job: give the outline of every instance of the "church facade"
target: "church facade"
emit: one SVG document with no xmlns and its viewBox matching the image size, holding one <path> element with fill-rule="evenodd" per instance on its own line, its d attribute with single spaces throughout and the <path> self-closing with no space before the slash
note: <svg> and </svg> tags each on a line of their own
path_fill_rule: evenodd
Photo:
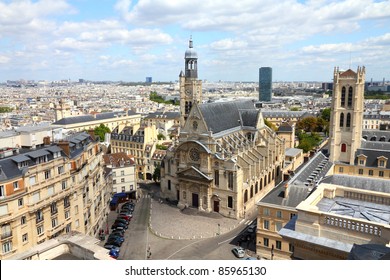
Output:
<svg viewBox="0 0 390 280">
<path fill-rule="evenodd" d="M 277 136 L 275 132 L 265 125 L 261 111 L 255 108 L 255 102 L 251 100 L 243 100 L 202 104 L 201 99 L 201 82 L 197 78 L 197 55 L 190 40 L 189 48 L 185 55 L 185 63 L 186 71 L 180 73 L 180 88 L 181 126 L 178 141 L 168 150 L 161 167 L 161 191 L 164 198 L 175 201 L 180 208 L 192 207 L 202 211 L 219 213 L 224 216 L 238 219 L 248 217 L 256 212 L 256 202 L 271 190 L 282 178 L 285 146 L 284 141 Z"/>
</svg>

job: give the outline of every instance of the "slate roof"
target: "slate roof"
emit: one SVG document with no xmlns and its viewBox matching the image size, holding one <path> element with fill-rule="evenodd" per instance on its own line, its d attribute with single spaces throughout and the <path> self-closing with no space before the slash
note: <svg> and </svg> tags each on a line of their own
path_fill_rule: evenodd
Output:
<svg viewBox="0 0 390 280">
<path fill-rule="evenodd" d="M 367 147 L 368 146 L 369 148 L 358 148 L 355 154 L 355 165 L 359 165 L 359 161 L 358 156 L 363 154 L 367 157 L 366 160 L 366 167 L 378 167 L 378 157 L 384 156 L 384 157 L 388 158 L 387 163 L 385 167 L 386 169 L 390 169 L 390 143 L 379 142 L 373 143 L 372 142 L 363 146 Z"/>
<path fill-rule="evenodd" d="M 53 125 L 64 125 L 81 123 L 94 121 L 111 119 L 115 118 L 118 116 L 123 116 L 127 113 L 124 111 L 120 111 L 116 112 L 109 112 L 96 114 L 96 118 L 94 115 L 90 115 L 76 116 L 64 118 L 58 121 L 53 123 Z M 131 110 L 128 110 L 127 115 L 129 116 L 133 115 L 137 115 L 138 114 Z"/>
<path fill-rule="evenodd" d="M 368 141 L 379 142 L 390 142 L 390 131 L 378 130 L 363 130 L 362 133 L 362 137 Z"/>
<path fill-rule="evenodd" d="M 286 148 L 285 155 L 286 156 L 294 157 L 303 151 L 302 149 L 294 148 L 288 148 L 287 150 Z"/>
<path fill-rule="evenodd" d="M 285 122 L 286 123 L 283 123 L 279 126 L 278 131 L 279 132 L 291 132 L 293 131 L 293 127 L 289 124 Z"/>
<path fill-rule="evenodd" d="M 365 177 L 356 176 L 340 175 L 333 175 L 324 178 L 320 183 L 326 183 L 344 186 L 347 187 L 367 190 L 386 193 L 390 193 L 390 180 L 386 179 L 371 178 Z"/>
<path fill-rule="evenodd" d="M 241 126 L 241 122 L 244 122 L 243 126 L 244 125 L 252 126 L 254 122 L 255 117 L 253 116 L 261 112 L 256 109 L 252 100 L 241 100 L 237 101 L 208 103 L 199 105 L 199 108 L 203 116 L 209 130 L 211 130 L 215 134 L 227 130 Z M 252 111 L 250 112 L 243 112 L 245 111 Z M 257 115 L 256 118 L 257 121 Z"/>
<path fill-rule="evenodd" d="M 270 111 L 266 110 L 262 110 L 262 115 L 263 113 L 264 118 L 303 118 L 309 116 L 317 116 L 318 113 L 314 113 L 305 111 L 295 111 L 275 110 Z"/>
<path fill-rule="evenodd" d="M 153 119 L 157 118 L 166 119 L 179 119 L 180 117 L 180 113 L 178 112 L 152 112 L 154 113 L 150 113 L 144 118 L 147 119 Z"/>
</svg>

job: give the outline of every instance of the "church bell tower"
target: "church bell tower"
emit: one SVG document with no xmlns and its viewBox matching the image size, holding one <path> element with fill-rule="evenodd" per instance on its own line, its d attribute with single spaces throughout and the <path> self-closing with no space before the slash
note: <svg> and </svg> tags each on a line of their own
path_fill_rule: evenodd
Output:
<svg viewBox="0 0 390 280">
<path fill-rule="evenodd" d="M 334 70 L 333 92 L 331 112 L 329 145 L 330 153 L 330 161 L 335 162 L 343 162 L 349 164 L 354 164 L 356 150 L 361 146 L 364 103 L 365 66 L 358 68 L 356 73 L 350 69 L 346 71 L 341 71 L 337 66 Z"/>
<path fill-rule="evenodd" d="M 197 63 L 198 57 L 197 52 L 194 50 L 192 38 L 190 38 L 189 43 L 189 47 L 185 53 L 185 72 L 181 71 L 179 76 L 180 90 L 180 126 L 183 127 L 187 119 L 193 104 L 202 102 L 202 81 L 198 79 Z"/>
</svg>

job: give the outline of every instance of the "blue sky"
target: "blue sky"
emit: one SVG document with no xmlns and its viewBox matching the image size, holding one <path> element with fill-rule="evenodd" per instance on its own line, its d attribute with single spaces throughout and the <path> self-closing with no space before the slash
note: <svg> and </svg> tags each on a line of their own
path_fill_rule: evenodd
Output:
<svg viewBox="0 0 390 280">
<path fill-rule="evenodd" d="M 199 79 L 213 81 L 258 81 L 258 67 L 267 66 L 273 67 L 273 81 L 331 81 L 335 65 L 344 69 L 365 65 L 366 69 L 366 79 L 390 80 L 390 1 L 358 0 L 310 0 L 306 1 L 288 0 L 223 0 L 205 1 L 183 0 L 94 0 L 26 0 L 0 1 L 0 81 L 23 79 L 46 80 L 76 79 L 100 80 L 144 81 L 146 76 L 152 76 L 154 81 L 175 81 L 184 66 L 184 53 L 188 46 L 188 38 L 192 36 L 198 57 Z"/>
</svg>

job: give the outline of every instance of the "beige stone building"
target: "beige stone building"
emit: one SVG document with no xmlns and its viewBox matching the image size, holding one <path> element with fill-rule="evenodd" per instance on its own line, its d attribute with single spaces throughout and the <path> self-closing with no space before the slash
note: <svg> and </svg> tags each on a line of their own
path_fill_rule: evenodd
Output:
<svg viewBox="0 0 390 280">
<path fill-rule="evenodd" d="M 84 132 L 68 136 L 65 140 L 52 144 L 48 143 L 42 148 L 19 153 L 0 160 L 0 209 L 1 243 L 2 247 L 0 259 L 12 259 L 14 255 L 27 250 L 34 246 L 67 232 L 76 231 L 86 235 L 96 236 L 106 218 L 107 208 L 111 193 L 111 185 L 103 170 L 103 153 L 93 136 Z"/>
<path fill-rule="evenodd" d="M 156 127 L 154 125 L 150 126 L 143 125 L 141 126 L 138 125 L 134 126 L 129 126 L 125 127 L 121 130 L 117 127 L 111 134 L 111 152 L 116 153 L 123 152 L 133 157 L 136 165 L 137 179 L 152 179 L 154 169 L 154 165 L 152 162 L 152 158 L 153 154 L 156 149 L 156 144 L 158 143 Z"/>
<path fill-rule="evenodd" d="M 135 199 L 137 198 L 137 194 L 138 188 L 136 172 L 136 167 L 133 159 L 124 152 L 117 153 L 113 153 L 109 154 L 103 156 L 105 165 L 110 171 L 112 175 L 112 193 L 126 193 L 130 198 Z"/>
<path fill-rule="evenodd" d="M 337 260 L 350 258 L 349 256 L 354 244 L 373 244 L 385 246 L 390 246 L 390 194 L 369 188 L 361 183 L 379 185 L 376 183 L 372 183 L 372 179 L 368 179 L 360 178 L 357 182 L 359 183 L 358 187 L 347 187 L 334 184 L 329 184 L 323 183 L 304 201 L 296 207 L 297 213 L 296 217 L 287 224 L 280 232 L 284 239 L 294 245 L 294 257 L 299 259 L 314 260 Z M 347 179 L 354 180 L 352 177 Z"/>
<path fill-rule="evenodd" d="M 120 130 L 127 126 L 139 125 L 141 122 L 141 115 L 129 110 L 126 111 L 109 112 L 103 113 L 98 113 L 90 115 L 83 115 L 77 116 L 65 117 L 53 123 L 53 128 L 62 128 L 64 129 L 78 132 L 83 131 L 87 131 L 93 129 L 101 124 L 103 124 L 108 127 L 112 131 L 119 126 Z"/>
<path fill-rule="evenodd" d="M 275 186 L 275 182 L 281 181 L 285 147 L 284 142 L 269 128 L 265 125 L 261 112 L 255 108 L 255 103 L 250 100 L 241 100 L 233 102 L 226 102 L 201 104 L 201 83 L 197 79 L 197 55 L 190 40 L 190 46 L 185 55 L 185 63 L 186 71 L 180 73 L 181 113 L 181 127 L 178 142 L 169 148 L 162 163 L 161 172 L 161 191 L 163 197 L 177 202 L 178 207 L 193 207 L 205 212 L 216 212 L 236 219 L 245 218 L 256 211 L 256 202 Z"/>
</svg>

